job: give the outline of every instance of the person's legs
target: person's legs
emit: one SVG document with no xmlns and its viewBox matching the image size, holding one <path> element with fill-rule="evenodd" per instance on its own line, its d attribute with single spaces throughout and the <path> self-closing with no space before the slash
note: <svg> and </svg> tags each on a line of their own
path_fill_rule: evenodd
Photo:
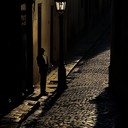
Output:
<svg viewBox="0 0 128 128">
<path fill-rule="evenodd" d="M 43 73 L 41 73 L 40 84 L 40 94 L 43 95 L 47 95 L 49 94 L 45 91 L 46 89 L 46 75 Z"/>
</svg>

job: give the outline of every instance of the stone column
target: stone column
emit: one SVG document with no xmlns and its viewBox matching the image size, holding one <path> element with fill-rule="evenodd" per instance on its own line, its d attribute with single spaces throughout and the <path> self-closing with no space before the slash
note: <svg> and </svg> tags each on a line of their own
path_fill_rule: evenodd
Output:
<svg viewBox="0 0 128 128">
<path fill-rule="evenodd" d="M 109 87 L 111 91 L 115 101 L 116 105 L 117 111 L 116 111 L 119 115 L 117 119 L 117 124 L 116 128 L 124 127 L 122 126 L 128 127 L 126 122 L 127 118 L 128 110 L 127 111 L 128 106 L 127 105 L 128 101 L 127 97 L 128 77 L 128 56 L 127 58 L 128 53 L 128 49 L 127 45 L 128 41 L 128 17 L 127 13 L 126 13 L 128 9 L 126 1 L 122 0 L 113 0 L 112 7 L 112 35 L 111 50 L 110 61 L 109 80 Z"/>
</svg>

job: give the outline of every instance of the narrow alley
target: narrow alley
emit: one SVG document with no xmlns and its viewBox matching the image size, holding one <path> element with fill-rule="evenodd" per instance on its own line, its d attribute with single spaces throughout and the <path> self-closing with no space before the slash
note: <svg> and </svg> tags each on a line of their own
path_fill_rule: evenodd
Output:
<svg viewBox="0 0 128 128">
<path fill-rule="evenodd" d="M 42 112 L 44 108 L 41 106 L 31 115 L 20 125 L 20 128 L 112 128 L 113 126 L 113 118 L 111 108 L 112 110 L 112 103 L 110 99 L 109 95 L 104 88 L 108 87 L 108 69 L 110 61 L 110 43 L 111 39 L 110 34 L 110 29 L 108 29 L 97 41 L 96 45 L 88 52 L 90 53 L 81 59 L 81 60 L 70 73 L 67 77 L 67 84 L 68 88 L 64 91 L 60 97 L 56 99 L 56 101 L 52 104 L 50 108 L 47 107 L 46 113 L 42 113 Z"/>
<path fill-rule="evenodd" d="M 128 71 L 128 52 L 127 47 L 128 23 L 127 25 L 128 18 L 126 14 L 127 9 L 127 5 L 125 1 L 109 0 L 58 0 L 28 0 L 21 1 L 15 0 L 2 3 L 6 8 L 5 12 L 1 10 L 3 19 L 1 23 L 3 27 L 1 28 L 2 34 L 1 39 L 3 42 L 1 48 L 3 49 L 1 53 L 2 57 L 1 60 L 2 82 L 0 92 L 0 128 L 128 128 L 128 105 L 127 101 Z M 45 70 L 40 70 L 38 63 L 38 56 L 40 55 L 42 47 L 45 52 L 41 57 L 43 57 L 44 67 L 41 63 L 41 69 L 45 67 Z M 45 84 L 42 84 L 42 80 L 44 80 Z"/>
<path fill-rule="evenodd" d="M 3 19 L 1 23 L 3 27 L 1 28 L 2 34 L 1 39 L 3 42 L 1 48 L 3 49 L 1 53 L 2 57 L 1 60 L 2 82 L 0 92 L 0 128 L 128 128 L 128 108 L 127 98 L 128 74 L 128 56 L 127 44 L 128 26 L 127 24 L 128 18 L 126 14 L 127 9 L 127 5 L 125 1 L 109 0 L 58 0 L 28 0 L 21 1 L 15 0 L 13 1 L 3 2 L 2 6 L 6 6 L 6 10 L 1 10 Z M 44 67 L 41 63 L 41 69 L 45 68 L 44 70 L 40 70 L 38 63 L 38 56 L 40 55 L 42 47 L 45 52 L 41 57 L 43 57 Z M 42 84 L 42 80 L 44 80 L 44 84 Z"/>
</svg>

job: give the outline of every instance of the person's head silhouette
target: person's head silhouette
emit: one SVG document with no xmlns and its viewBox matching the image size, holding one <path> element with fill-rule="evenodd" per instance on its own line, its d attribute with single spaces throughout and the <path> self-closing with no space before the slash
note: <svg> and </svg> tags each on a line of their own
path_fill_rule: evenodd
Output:
<svg viewBox="0 0 128 128">
<path fill-rule="evenodd" d="M 43 55 L 45 51 L 42 47 L 40 50 L 40 54 Z"/>
</svg>

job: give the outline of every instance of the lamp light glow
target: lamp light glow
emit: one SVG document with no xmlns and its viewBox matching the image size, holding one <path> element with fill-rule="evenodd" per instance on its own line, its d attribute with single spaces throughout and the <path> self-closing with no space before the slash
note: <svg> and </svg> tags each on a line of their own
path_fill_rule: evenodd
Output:
<svg viewBox="0 0 128 128">
<path fill-rule="evenodd" d="M 56 2 L 56 7 L 58 11 L 64 11 L 66 8 L 66 2 Z"/>
<path fill-rule="evenodd" d="M 59 14 L 63 14 L 66 8 L 66 0 L 55 0 L 56 7 L 57 11 Z"/>
</svg>

